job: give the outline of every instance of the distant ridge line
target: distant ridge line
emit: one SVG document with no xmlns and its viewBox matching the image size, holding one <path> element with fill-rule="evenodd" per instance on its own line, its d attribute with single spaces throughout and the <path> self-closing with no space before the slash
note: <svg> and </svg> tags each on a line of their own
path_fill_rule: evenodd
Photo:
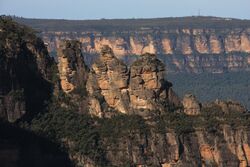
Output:
<svg viewBox="0 0 250 167">
<path fill-rule="evenodd" d="M 205 28 L 222 29 L 229 28 L 227 29 L 234 28 L 250 28 L 250 20 L 244 20 L 232 18 L 226 18 L 207 16 L 189 16 L 187 17 L 176 17 L 160 18 L 156 18 L 148 19 L 150 18 L 128 19 L 111 19 L 89 20 L 77 20 L 55 19 L 37 19 L 17 17 L 13 17 L 14 20 L 18 22 L 32 27 L 37 30 L 44 31 L 73 31 L 77 32 L 88 31 L 114 31 L 127 30 L 131 31 L 135 30 L 139 30 L 143 27 L 154 29 L 165 29 L 188 28 Z"/>
</svg>

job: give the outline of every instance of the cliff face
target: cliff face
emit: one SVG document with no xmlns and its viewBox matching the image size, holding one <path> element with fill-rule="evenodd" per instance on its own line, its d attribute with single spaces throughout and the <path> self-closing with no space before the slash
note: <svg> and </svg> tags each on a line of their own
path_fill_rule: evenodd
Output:
<svg viewBox="0 0 250 167">
<path fill-rule="evenodd" d="M 0 20 L 0 59 L 0 113 L 1 117 L 11 122 L 13 122 L 25 115 L 30 116 L 40 111 L 44 108 L 45 101 L 49 99 L 52 89 L 51 81 L 53 76 L 52 69 L 54 61 L 49 56 L 46 48 L 40 38 L 37 38 L 29 28 L 20 26 L 10 20 L 1 17 Z"/>
<path fill-rule="evenodd" d="M 101 32 L 42 32 L 42 36 L 44 40 L 48 45 L 49 51 L 54 51 L 59 45 L 59 41 L 64 38 L 69 39 L 71 38 L 76 39 L 83 43 L 82 50 L 87 53 L 99 53 L 102 45 L 109 45 L 113 50 L 115 55 L 119 56 L 132 55 L 140 55 L 146 52 L 156 54 L 167 54 L 165 55 L 178 54 L 186 55 L 195 54 L 227 54 L 233 52 L 239 52 L 250 53 L 250 28 L 236 28 L 234 29 L 225 29 L 221 30 L 213 29 L 165 29 L 156 31 L 152 29 L 148 30 L 140 30 L 133 32 L 125 32 L 119 33 L 115 32 L 111 33 L 113 35 L 108 35 Z"/>
<path fill-rule="evenodd" d="M 203 167 L 213 166 L 224 167 L 222 166 L 239 167 L 245 167 L 249 165 L 250 155 L 249 131 L 241 129 L 233 129 L 228 126 L 222 126 L 219 133 L 213 133 L 201 130 L 197 130 L 194 132 L 178 136 L 175 132 L 170 131 L 163 134 L 153 132 L 144 136 L 144 135 L 134 133 L 133 136 L 128 136 L 121 138 L 117 145 L 107 146 L 107 156 L 114 166 L 119 166 L 124 165 L 126 161 L 128 163 L 136 164 L 136 166 L 145 166 L 178 167 L 205 166 Z"/>
<path fill-rule="evenodd" d="M 58 48 L 60 40 L 67 39 L 76 39 L 82 42 L 82 51 L 89 55 L 94 55 L 100 51 L 102 45 L 109 45 L 113 50 L 115 55 L 123 59 L 132 55 L 140 55 L 146 52 L 159 55 L 161 60 L 168 62 L 169 72 L 213 72 L 236 71 L 245 70 L 249 71 L 250 37 L 250 28 L 218 29 L 169 29 L 164 29 L 156 30 L 152 29 L 120 32 L 113 32 L 109 34 L 105 34 L 105 32 L 88 32 L 42 32 L 41 36 L 48 45 L 49 51 L 54 51 Z"/>
</svg>

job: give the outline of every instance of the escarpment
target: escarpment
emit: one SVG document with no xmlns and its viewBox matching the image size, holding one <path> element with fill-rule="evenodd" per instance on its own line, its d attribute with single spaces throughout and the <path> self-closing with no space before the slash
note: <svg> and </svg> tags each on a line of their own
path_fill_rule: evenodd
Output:
<svg viewBox="0 0 250 167">
<path fill-rule="evenodd" d="M 54 60 L 49 56 L 46 48 L 42 40 L 34 35 L 32 30 L 24 26 L 21 26 L 9 19 L 2 17 L 0 19 L 0 93 L 0 117 L 11 122 L 14 122 L 24 116 L 30 117 L 44 109 L 46 101 L 48 101 L 52 93 L 52 80 L 55 73 L 53 73 L 54 65 Z"/>
<path fill-rule="evenodd" d="M 73 39 L 77 39 L 83 43 L 82 50 L 86 53 L 97 53 L 101 51 L 101 45 L 109 45 L 113 50 L 115 55 L 119 57 L 129 55 L 140 55 L 144 53 L 148 53 L 166 55 L 184 55 L 186 56 L 194 54 L 202 55 L 223 54 L 227 54 L 237 52 L 250 53 L 250 27 L 246 28 L 237 28 L 229 29 L 231 28 L 219 29 L 211 28 L 207 29 L 203 28 L 191 28 L 161 29 L 155 30 L 151 28 L 144 30 L 135 30 L 128 32 L 124 31 L 123 33 L 113 32 L 108 35 L 103 32 L 96 31 L 90 32 L 77 32 L 71 33 L 63 31 L 61 32 L 48 32 L 44 31 L 42 34 L 43 39 L 48 45 L 49 51 L 55 51 L 57 46 L 59 46 L 59 42 L 64 38 Z"/>
<path fill-rule="evenodd" d="M 88 64 L 92 64 L 93 60 L 100 51 L 102 45 L 109 45 L 112 49 L 115 55 L 120 59 L 126 60 L 129 65 L 136 56 L 146 53 L 157 54 L 158 57 L 168 65 L 168 71 L 173 73 L 180 72 L 199 73 L 203 72 L 220 73 L 231 71 L 249 71 L 250 37 L 250 20 L 245 20 L 231 19 L 212 17 L 185 17 L 183 18 L 142 19 L 108 20 L 85 21 L 41 20 L 38 21 L 45 23 L 43 25 L 34 20 L 20 18 L 16 18 L 17 20 L 41 31 L 41 36 L 47 45 L 49 52 L 54 53 L 63 39 L 76 39 L 82 42 L 82 50 L 88 57 Z M 54 26 L 51 23 L 62 25 L 66 24 L 66 26 Z"/>
<path fill-rule="evenodd" d="M 65 38 L 72 39 L 77 39 L 82 42 L 82 51 L 89 56 L 89 63 L 93 63 L 91 59 L 95 59 L 95 55 L 99 53 L 102 45 L 109 45 L 112 49 L 115 55 L 120 59 L 126 60 L 126 63 L 131 63 L 130 59 L 133 59 L 135 55 L 140 55 L 146 53 L 157 54 L 161 60 L 169 64 L 168 68 L 168 72 L 185 72 L 196 73 L 205 72 L 220 73 L 228 71 L 249 71 L 250 37 L 250 28 L 226 29 L 193 29 L 164 29 L 156 30 L 152 29 L 148 30 L 139 30 L 120 33 L 115 32 L 111 33 L 113 35 L 108 35 L 103 32 L 93 31 L 95 32 L 77 32 L 73 33 L 65 32 L 43 32 L 42 36 L 44 40 L 48 45 L 49 51 L 54 52 L 60 41 Z"/>
</svg>

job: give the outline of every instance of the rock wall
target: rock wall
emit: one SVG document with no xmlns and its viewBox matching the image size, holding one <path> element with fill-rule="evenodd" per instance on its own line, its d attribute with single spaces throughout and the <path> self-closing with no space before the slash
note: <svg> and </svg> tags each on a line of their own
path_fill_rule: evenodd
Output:
<svg viewBox="0 0 250 167">
<path fill-rule="evenodd" d="M 241 52 L 250 53 L 250 28 L 236 28 L 234 29 L 224 29 L 220 30 L 216 29 L 164 29 L 156 31 L 152 29 L 148 30 L 139 30 L 135 32 L 123 32 L 123 34 L 119 34 L 116 32 L 112 33 L 112 35 L 101 35 L 104 33 L 102 32 L 43 32 L 42 36 L 45 42 L 48 43 L 48 47 L 49 51 L 53 51 L 60 45 L 57 43 L 63 39 L 76 39 L 83 43 L 82 50 L 87 53 L 98 53 L 100 50 L 102 45 L 109 45 L 113 50 L 115 55 L 120 56 L 124 56 L 130 54 L 140 55 L 146 52 L 156 54 L 177 54 L 188 55 L 196 53 L 197 54 L 221 54 L 233 52 Z"/>
<path fill-rule="evenodd" d="M 54 53 L 59 46 L 60 41 L 67 39 L 72 39 L 77 40 L 83 43 L 82 50 L 85 54 L 88 60 L 87 64 L 92 64 L 93 60 L 100 50 L 102 45 L 109 45 L 112 49 L 117 57 L 126 60 L 125 64 L 134 60 L 135 55 L 140 55 L 146 52 L 156 54 L 162 60 L 168 63 L 168 72 L 184 72 L 197 73 L 204 72 L 219 73 L 231 71 L 249 71 L 250 47 L 250 20 L 244 20 L 213 17 L 194 17 L 171 18 L 149 19 L 120 19 L 109 20 L 104 19 L 98 20 L 84 20 L 80 21 L 66 20 L 53 20 L 16 18 L 17 21 L 28 25 L 40 31 L 40 35 L 48 46 L 49 52 Z"/>
<path fill-rule="evenodd" d="M 91 32 L 44 32 L 41 34 L 43 39 L 48 45 L 48 51 L 55 51 L 58 47 L 61 40 L 68 39 L 76 39 L 82 42 L 82 51 L 91 56 L 100 52 L 102 45 L 109 45 L 117 57 L 123 59 L 130 56 L 144 54 L 146 52 L 159 55 L 161 60 L 166 61 L 171 65 L 168 72 L 214 72 L 237 71 L 244 70 L 249 71 L 250 47 L 250 28 L 220 29 L 213 29 L 167 29 L 155 30 L 151 29 L 147 30 L 141 30 L 118 33 L 119 32 L 113 32 L 108 35 L 103 32 L 99 32 L 95 31 Z M 215 63 L 214 59 L 219 59 Z"/>
<path fill-rule="evenodd" d="M 148 166 L 167 167 L 182 167 L 201 166 L 205 167 L 212 166 L 225 167 L 223 166 L 238 167 L 245 167 L 249 166 L 250 155 L 249 152 L 250 142 L 249 130 L 238 128 L 240 129 L 233 129 L 229 126 L 226 125 L 219 128 L 216 133 L 209 132 L 197 129 L 196 132 L 179 135 L 172 131 L 165 133 L 160 133 L 152 132 L 146 135 L 134 134 L 133 137 L 129 136 L 126 136 L 119 140 L 118 144 L 111 145 L 107 145 L 107 157 L 111 164 L 117 166 L 121 166 L 127 164 L 133 164 L 136 166 L 143 166 L 150 167 Z"/>
</svg>

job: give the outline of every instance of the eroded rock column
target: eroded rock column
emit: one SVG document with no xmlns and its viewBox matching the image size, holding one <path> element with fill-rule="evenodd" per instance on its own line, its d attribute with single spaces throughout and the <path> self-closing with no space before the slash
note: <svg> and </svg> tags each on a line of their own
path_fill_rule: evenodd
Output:
<svg viewBox="0 0 250 167">
<path fill-rule="evenodd" d="M 58 51 L 58 64 L 59 74 L 61 82 L 61 86 L 64 92 L 69 93 L 73 91 L 74 90 L 81 89 L 85 89 L 85 83 L 87 78 L 88 70 L 88 69 L 84 63 L 84 61 L 83 57 L 81 53 L 81 46 L 80 42 L 71 40 L 73 41 L 66 40 L 66 41 L 61 42 L 60 47 Z"/>
<path fill-rule="evenodd" d="M 108 105 L 109 106 L 123 113 L 127 113 L 130 111 L 128 110 L 129 104 L 128 87 L 129 71 L 126 65 L 114 56 L 114 54 L 110 47 L 106 45 L 104 45 L 101 50 L 101 54 L 99 59 L 92 65 L 93 75 L 96 81 L 97 82 L 92 84 L 96 84 L 99 88 L 100 92 L 103 96 L 105 100 Z M 89 83 L 89 87 L 88 90 L 92 89 L 90 84 Z"/>
</svg>

